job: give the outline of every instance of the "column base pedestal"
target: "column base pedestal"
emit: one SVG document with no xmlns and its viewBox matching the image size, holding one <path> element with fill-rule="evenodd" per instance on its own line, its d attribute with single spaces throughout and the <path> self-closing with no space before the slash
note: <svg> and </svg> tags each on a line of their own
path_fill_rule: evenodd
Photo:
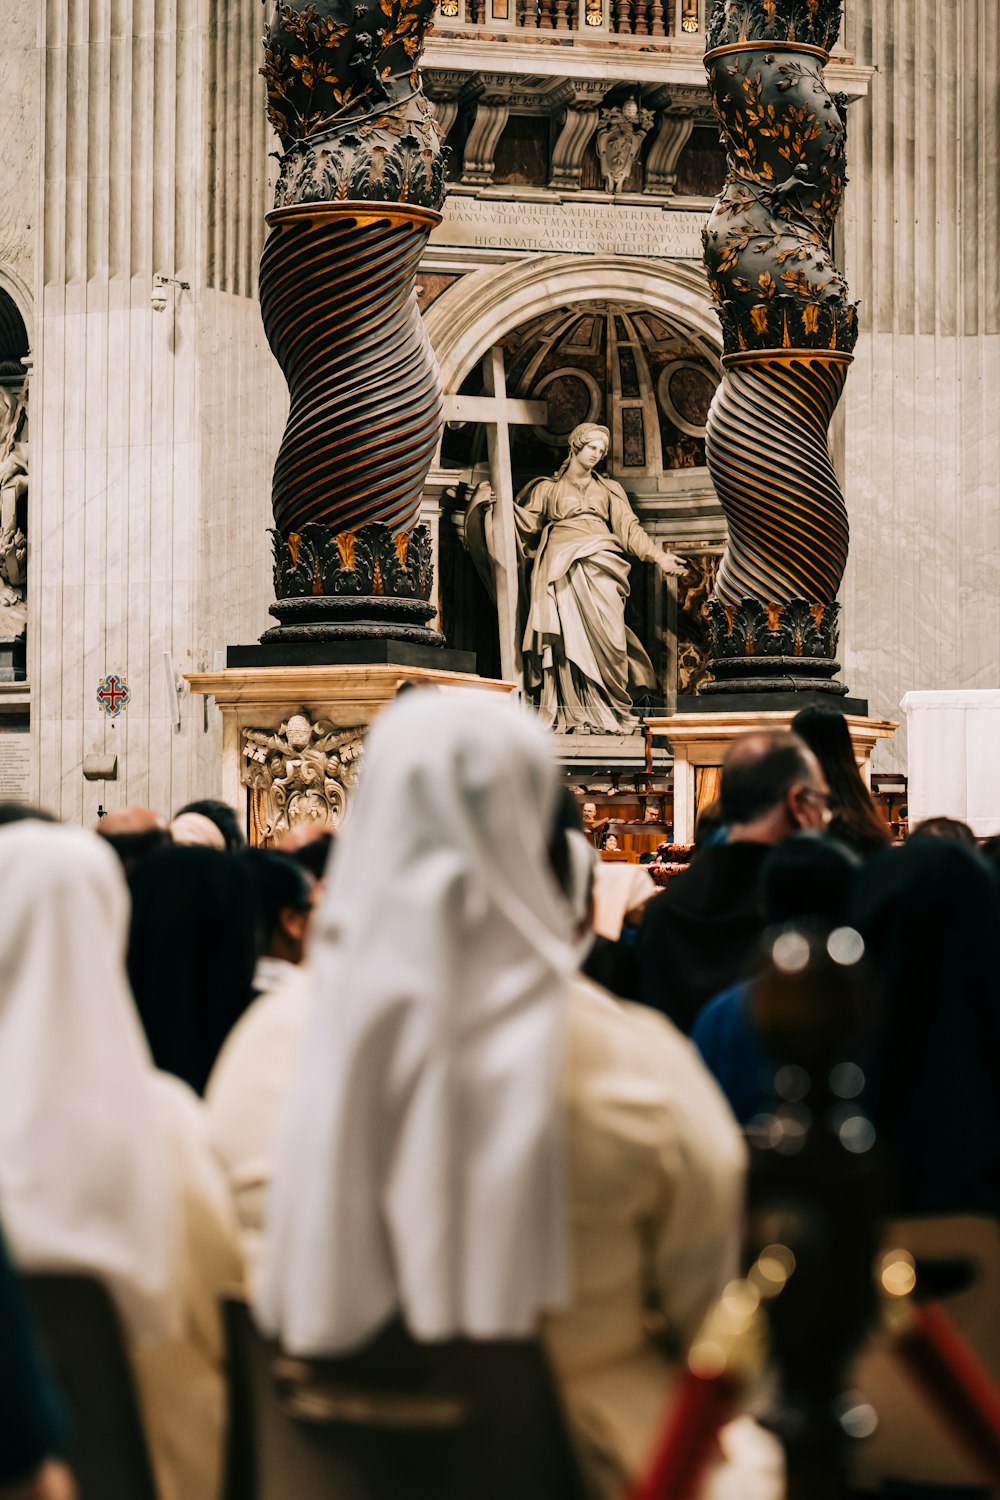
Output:
<svg viewBox="0 0 1000 1500">
<path fill-rule="evenodd" d="M 655 738 L 667 739 L 674 755 L 674 792 L 673 839 L 676 844 L 693 844 L 697 817 L 703 806 L 718 796 L 719 771 L 732 742 L 742 735 L 755 730 L 788 729 L 794 714 L 808 705 L 809 694 L 781 695 L 781 707 L 764 706 L 756 694 L 754 707 L 738 709 L 702 699 L 694 699 L 695 709 L 686 707 L 693 700 L 678 699 L 678 712 L 670 717 L 648 718 L 647 727 Z M 852 701 L 868 709 L 864 700 L 841 700 L 859 767 L 866 784 L 870 784 L 872 751 L 879 740 L 891 738 L 899 723 L 851 712 Z M 829 695 L 815 694 L 817 703 L 830 704 Z"/>
<path fill-rule="evenodd" d="M 224 671 L 186 674 L 192 693 L 212 696 L 222 715 L 222 796 L 244 816 L 247 838 L 253 846 L 274 846 L 289 828 L 303 824 L 336 829 L 357 779 L 368 725 L 405 684 L 428 684 L 447 688 L 510 694 L 513 684 L 482 678 L 465 668 L 475 662 L 471 654 L 397 641 L 372 640 L 354 643 L 298 642 L 229 647 Z"/>
<path fill-rule="evenodd" d="M 804 687 L 793 690 L 778 690 L 772 687 L 756 691 L 728 691 L 712 695 L 702 694 L 677 696 L 677 714 L 784 712 L 792 715 L 807 707 L 834 707 L 847 716 L 866 717 L 868 713 L 868 700 L 844 696 L 831 696 L 830 692 L 812 687 Z"/>
</svg>

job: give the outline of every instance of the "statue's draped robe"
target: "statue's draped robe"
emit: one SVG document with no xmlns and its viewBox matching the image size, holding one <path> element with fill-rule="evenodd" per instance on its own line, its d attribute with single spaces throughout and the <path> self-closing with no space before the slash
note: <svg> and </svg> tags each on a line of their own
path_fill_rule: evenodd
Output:
<svg viewBox="0 0 1000 1500">
<path fill-rule="evenodd" d="M 533 552 L 527 617 L 522 642 L 526 689 L 537 697 L 542 711 L 555 728 L 613 732 L 633 724 L 631 689 L 656 690 L 656 678 L 647 652 L 625 622 L 625 607 L 629 592 L 629 555 L 654 563 L 663 553 L 641 527 L 622 488 L 613 481 L 592 476 L 583 494 L 566 477 L 533 481 L 519 496 L 514 508 L 519 539 L 526 556 Z"/>
</svg>

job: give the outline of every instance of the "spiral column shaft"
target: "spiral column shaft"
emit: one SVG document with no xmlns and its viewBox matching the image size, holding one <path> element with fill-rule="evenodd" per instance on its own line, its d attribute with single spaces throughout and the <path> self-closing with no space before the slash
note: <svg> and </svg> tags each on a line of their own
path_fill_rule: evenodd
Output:
<svg viewBox="0 0 1000 1500">
<path fill-rule="evenodd" d="M 418 310 L 414 290 L 417 267 L 438 213 L 411 203 L 302 203 L 273 211 L 260 269 L 261 310 L 268 342 L 285 375 L 291 399 L 288 420 L 274 470 L 272 501 L 277 530 L 286 538 L 310 523 L 325 523 L 333 533 L 351 532 L 377 521 L 401 533 L 413 526 L 440 429 L 442 400 L 440 380 Z"/>
<path fill-rule="evenodd" d="M 786 602 L 799 598 L 819 603 L 835 599 L 848 558 L 848 514 L 828 450 L 828 427 L 844 386 L 851 355 L 808 351 L 774 351 L 727 357 L 725 374 L 710 411 L 706 443 L 708 467 L 729 525 L 729 540 L 715 584 L 715 596 L 728 605 L 751 596 L 767 601 Z"/>
</svg>

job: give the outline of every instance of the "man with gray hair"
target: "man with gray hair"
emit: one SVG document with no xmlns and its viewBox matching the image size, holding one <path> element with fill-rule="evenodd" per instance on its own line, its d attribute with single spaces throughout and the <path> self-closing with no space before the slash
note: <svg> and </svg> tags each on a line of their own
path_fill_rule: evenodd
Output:
<svg viewBox="0 0 1000 1500">
<path fill-rule="evenodd" d="M 672 879 L 665 891 L 648 904 L 640 935 L 640 997 L 644 1003 L 668 1015 L 683 1031 L 689 1031 L 701 1006 L 742 977 L 764 923 L 757 899 L 758 874 L 771 846 L 802 829 L 822 830 L 831 817 L 829 789 L 816 757 L 798 737 L 788 731 L 759 731 L 744 735 L 732 744 L 722 769 L 721 804 L 727 839 L 698 851 L 690 868 Z"/>
</svg>

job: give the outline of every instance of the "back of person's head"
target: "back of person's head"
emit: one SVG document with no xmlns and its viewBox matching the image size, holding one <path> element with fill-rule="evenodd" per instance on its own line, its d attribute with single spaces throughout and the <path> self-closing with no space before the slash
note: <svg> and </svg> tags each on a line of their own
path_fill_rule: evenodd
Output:
<svg viewBox="0 0 1000 1500">
<path fill-rule="evenodd" d="M 111 846 L 120 860 L 127 874 L 131 873 L 140 861 L 158 848 L 169 846 L 173 840 L 165 818 L 151 810 L 139 807 L 127 807 L 109 812 L 97 823 L 95 832 Z"/>
<path fill-rule="evenodd" d="M 778 843 L 764 861 L 759 879 L 759 893 L 768 924 L 786 923 L 813 918 L 824 925 L 839 926 L 845 922 L 852 886 L 861 861 L 836 840 L 805 830 Z"/>
<path fill-rule="evenodd" d="M 835 833 L 859 854 L 875 852 L 891 841 L 890 831 L 865 784 L 858 766 L 846 718 L 838 708 L 831 706 L 813 706 L 801 710 L 792 718 L 791 729 L 811 750 L 819 762 L 830 790 L 835 816 Z"/>
<path fill-rule="evenodd" d="M 174 847 L 155 851 L 138 866 L 132 877 L 133 908 L 128 951 L 128 970 L 139 1011 L 157 1066 L 186 1080 L 198 1092 L 202 1092 L 222 1042 L 251 999 L 257 935 L 256 889 L 243 861 L 214 849 Z"/>
<path fill-rule="evenodd" d="M 323 880 L 326 876 L 336 839 L 336 834 L 332 828 L 324 825 L 302 824 L 295 826 L 283 835 L 278 845 L 279 852 L 293 859 L 317 881 Z"/>
<path fill-rule="evenodd" d="M 801 785 L 810 786 L 816 777 L 817 767 L 811 752 L 797 736 L 785 731 L 760 731 L 741 736 L 732 745 L 725 759 L 722 770 L 720 802 L 723 821 L 730 829 L 754 823 L 781 807 L 794 787 Z"/>
<path fill-rule="evenodd" d="M 933 838 L 950 840 L 959 844 L 966 848 L 976 850 L 977 840 L 974 832 L 966 822 L 948 816 L 936 816 L 922 821 L 911 832 L 909 838 L 910 842 Z"/>
<path fill-rule="evenodd" d="M 10 802 L 0 802 L 0 826 L 23 821 L 36 821 L 48 823 L 54 823 L 58 821 L 53 815 L 45 810 L 29 804 L 12 801 Z"/>
<path fill-rule="evenodd" d="M 219 852 L 227 852 L 225 837 L 216 823 L 202 814 L 194 811 L 188 811 L 177 814 L 168 826 L 172 843 L 179 847 L 200 847 L 213 849 Z"/>
<path fill-rule="evenodd" d="M 251 876 L 256 895 L 258 916 L 258 953 L 297 963 L 302 961 L 314 896 L 316 879 L 294 858 L 279 851 L 264 849 L 250 849 L 240 856 Z"/>
<path fill-rule="evenodd" d="M 235 852 L 245 847 L 247 842 L 245 835 L 241 827 L 235 810 L 228 803 L 215 799 L 201 799 L 187 804 L 179 810 L 175 817 L 190 813 L 200 814 L 214 824 L 222 834 L 225 849 L 230 852 Z"/>
</svg>

